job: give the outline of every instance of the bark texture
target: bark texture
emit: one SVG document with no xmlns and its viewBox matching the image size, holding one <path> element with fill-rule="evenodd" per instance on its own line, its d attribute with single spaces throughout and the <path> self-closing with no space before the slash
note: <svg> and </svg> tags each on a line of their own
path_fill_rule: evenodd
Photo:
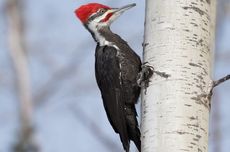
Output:
<svg viewBox="0 0 230 152">
<path fill-rule="evenodd" d="M 209 119 L 210 101 L 209 94 L 212 88 L 213 82 L 211 78 L 214 42 L 215 22 L 215 12 L 216 0 L 192 0 L 188 1 L 182 0 L 146 0 L 146 16 L 145 29 L 144 52 L 144 62 L 148 62 L 149 65 L 153 66 L 156 72 L 164 72 L 170 76 L 167 79 L 157 74 L 153 75 L 149 86 L 147 90 L 142 90 L 142 122 L 141 127 L 142 137 L 142 152 L 202 152 L 208 152 L 208 129 Z"/>
</svg>

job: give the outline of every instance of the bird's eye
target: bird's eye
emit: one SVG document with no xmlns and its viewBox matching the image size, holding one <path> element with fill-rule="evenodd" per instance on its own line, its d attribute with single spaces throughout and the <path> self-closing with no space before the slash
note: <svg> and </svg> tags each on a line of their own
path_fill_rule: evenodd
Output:
<svg viewBox="0 0 230 152">
<path fill-rule="evenodd" d="M 100 13 L 104 13 L 105 11 L 105 9 L 100 9 Z"/>
</svg>

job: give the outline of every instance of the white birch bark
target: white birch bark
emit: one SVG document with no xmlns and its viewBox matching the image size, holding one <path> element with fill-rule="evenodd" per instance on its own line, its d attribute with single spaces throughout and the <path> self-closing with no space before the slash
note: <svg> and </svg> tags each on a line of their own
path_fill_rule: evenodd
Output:
<svg viewBox="0 0 230 152">
<path fill-rule="evenodd" d="M 24 41 L 23 19 L 22 10 L 21 6 L 23 2 L 22 0 L 8 0 L 6 9 L 8 17 L 8 24 L 9 52 L 12 60 L 12 64 L 14 68 L 16 76 L 17 93 L 18 97 L 19 105 L 20 127 L 18 138 L 18 140 L 13 146 L 12 151 L 17 152 L 26 152 L 30 151 L 37 152 L 39 151 L 38 146 L 34 139 L 33 130 L 32 113 L 33 115 L 32 94 L 30 84 L 30 79 L 27 60 L 26 53 L 26 49 Z"/>
<path fill-rule="evenodd" d="M 28 67 L 26 53 L 24 39 L 23 27 L 21 11 L 18 6 L 20 2 L 16 0 L 9 0 L 7 5 L 8 22 L 9 45 L 9 49 L 13 64 L 14 69 L 16 74 L 17 82 L 17 87 L 20 105 L 20 113 L 22 124 L 26 126 L 30 125 L 32 118 L 31 119 L 32 113 L 32 100 L 31 94 L 30 81 Z"/>
<path fill-rule="evenodd" d="M 208 152 L 208 131 L 210 103 L 208 96 L 212 87 L 212 81 L 211 76 L 212 60 L 214 46 L 215 18 L 215 10 L 216 0 L 146 0 L 146 17 L 145 28 L 144 51 L 144 62 L 148 62 L 149 65 L 153 66 L 156 71 L 163 72 L 170 75 L 168 78 L 161 77 L 160 75 L 154 74 L 146 93 L 142 89 L 142 121 L 141 126 L 142 138 L 142 152 Z"/>
</svg>

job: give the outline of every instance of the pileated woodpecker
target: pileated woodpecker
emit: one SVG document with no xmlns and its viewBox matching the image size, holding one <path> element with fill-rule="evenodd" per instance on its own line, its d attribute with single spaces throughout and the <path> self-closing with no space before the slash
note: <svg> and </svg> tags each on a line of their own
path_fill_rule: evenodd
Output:
<svg viewBox="0 0 230 152">
<path fill-rule="evenodd" d="M 120 134 L 120 139 L 123 145 L 124 151 L 129 152 L 130 140 L 132 140 L 140 152 L 141 146 L 140 133 L 136 116 L 137 116 L 135 105 L 137 102 L 140 92 L 140 88 L 137 83 L 137 78 L 138 74 L 141 70 L 141 61 L 139 57 L 130 47 L 119 35 L 115 34 L 110 30 L 110 26 L 113 21 L 117 18 L 124 12 L 129 9 L 135 6 L 137 4 L 130 4 L 120 8 L 111 8 L 107 6 L 101 4 L 95 3 L 91 3 L 81 6 L 75 10 L 76 16 L 78 17 L 97 43 L 96 51 L 95 56 L 96 60 L 95 67 L 96 77 L 97 83 L 102 95 L 103 102 L 109 121 L 116 133 Z"/>
</svg>

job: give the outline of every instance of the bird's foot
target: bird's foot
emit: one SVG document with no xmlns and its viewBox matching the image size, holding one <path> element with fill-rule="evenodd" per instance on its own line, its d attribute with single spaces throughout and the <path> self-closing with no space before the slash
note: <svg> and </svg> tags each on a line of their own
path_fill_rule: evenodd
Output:
<svg viewBox="0 0 230 152">
<path fill-rule="evenodd" d="M 154 68 L 151 66 L 146 64 L 149 62 L 145 62 L 141 67 L 142 69 L 138 74 L 137 78 L 137 82 L 138 86 L 143 88 L 146 89 L 149 85 L 150 79 L 152 76 L 154 72 Z"/>
<path fill-rule="evenodd" d="M 155 69 L 151 66 L 146 64 L 148 64 L 148 62 L 145 62 L 144 64 L 143 62 L 142 69 L 139 73 L 137 77 L 137 82 L 138 86 L 142 88 L 146 91 L 147 87 L 148 87 L 150 82 L 151 82 L 150 79 L 153 75 L 154 73 L 160 76 L 161 77 L 168 79 L 166 78 L 170 77 L 170 75 L 164 72 L 162 72 L 154 70 Z"/>
</svg>

